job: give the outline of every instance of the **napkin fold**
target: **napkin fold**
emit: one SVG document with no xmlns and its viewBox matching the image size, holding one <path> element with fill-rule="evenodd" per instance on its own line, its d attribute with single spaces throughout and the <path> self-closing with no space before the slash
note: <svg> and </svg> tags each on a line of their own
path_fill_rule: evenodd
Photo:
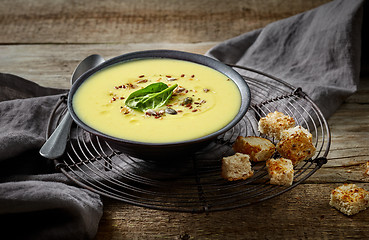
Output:
<svg viewBox="0 0 369 240">
<path fill-rule="evenodd" d="M 95 236 L 102 213 L 102 203 L 99 195 L 75 186 L 61 173 L 56 173 L 52 162 L 41 157 L 38 152 L 45 140 L 49 117 L 59 98 L 63 96 L 66 90 L 46 88 L 11 74 L 0 74 L 0 218 L 1 234 L 16 239 L 91 239 Z"/>
<path fill-rule="evenodd" d="M 0 74 L 0 224 L 3 236 L 10 236 L 14 239 L 91 239 L 95 236 L 102 213 L 102 203 L 98 194 L 77 187 L 61 173 L 56 172 L 53 165 L 50 161 L 39 156 L 38 152 L 45 140 L 46 130 L 49 116 L 56 103 L 66 90 L 45 88 L 19 77 L 9 74 Z M 359 60 L 367 67 L 367 54 L 362 56 L 363 51 L 361 45 L 361 32 L 365 27 L 363 21 L 363 0 L 336 0 L 312 10 L 269 24 L 264 28 L 253 31 L 223 42 L 208 51 L 207 55 L 224 62 L 254 68 L 282 79 L 297 87 L 301 87 L 318 105 L 326 117 L 330 116 L 349 95 L 356 91 L 359 80 L 360 67 L 364 69 Z"/>
<path fill-rule="evenodd" d="M 361 32 L 367 29 L 363 24 L 363 0 L 336 0 L 306 12 L 272 23 L 261 29 L 255 30 L 225 41 L 209 50 L 207 55 L 226 63 L 249 67 L 277 77 L 296 87 L 299 87 L 312 98 L 321 110 L 326 118 L 332 115 L 344 100 L 357 90 L 360 74 L 360 67 L 362 50 L 361 43 Z M 366 55 L 362 64 L 367 64 Z"/>
</svg>

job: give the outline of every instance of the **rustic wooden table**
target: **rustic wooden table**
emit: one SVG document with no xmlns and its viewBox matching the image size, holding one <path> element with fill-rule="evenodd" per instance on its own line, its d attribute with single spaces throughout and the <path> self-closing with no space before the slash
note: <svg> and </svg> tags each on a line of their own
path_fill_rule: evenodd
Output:
<svg viewBox="0 0 369 240">
<path fill-rule="evenodd" d="M 128 52 L 151 49 L 168 49 L 181 50 L 203 54 L 210 48 L 219 42 L 257 28 L 262 27 L 269 23 L 305 11 L 329 1 L 325 0 L 296 1 L 274 0 L 263 1 L 239 0 L 198 0 L 176 1 L 167 0 L 141 1 L 132 0 L 118 1 L 111 0 L 107 1 L 40 0 L 36 1 L 16 0 L 3 0 L 0 9 L 0 71 L 15 74 L 45 86 L 60 88 L 69 88 L 69 78 L 76 64 L 89 54 L 99 53 L 107 59 Z M 177 213 L 154 210 L 134 206 L 110 199 L 104 198 L 104 213 L 102 217 L 96 239 L 275 239 L 339 239 L 346 238 L 369 239 L 369 213 L 365 211 L 351 217 L 346 216 L 329 206 L 330 191 L 343 183 L 352 182 L 369 190 L 369 176 L 364 174 L 364 165 L 369 159 L 369 79 L 362 78 L 358 91 L 348 99 L 328 121 L 332 132 L 332 143 L 327 164 L 301 185 L 282 195 L 260 203 L 234 210 L 204 214 Z"/>
</svg>

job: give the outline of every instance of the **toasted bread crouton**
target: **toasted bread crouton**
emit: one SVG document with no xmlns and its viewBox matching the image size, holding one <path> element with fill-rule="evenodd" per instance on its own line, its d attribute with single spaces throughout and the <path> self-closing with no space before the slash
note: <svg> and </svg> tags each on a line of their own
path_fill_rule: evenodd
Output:
<svg viewBox="0 0 369 240">
<path fill-rule="evenodd" d="M 288 186 L 292 185 L 292 184 L 294 177 L 294 171 L 292 161 L 288 159 L 283 158 L 279 158 L 277 159 L 270 159 L 266 161 L 266 165 L 268 173 L 270 180 L 270 184 L 277 185 L 281 185 Z"/>
<path fill-rule="evenodd" d="M 281 138 L 280 135 L 283 130 L 291 128 L 295 126 L 295 120 L 291 117 L 280 112 L 276 111 L 271 113 L 267 114 L 267 116 L 263 117 L 259 120 L 258 127 L 259 132 L 268 136 L 268 137 L 272 137 L 278 140 Z"/>
<path fill-rule="evenodd" d="M 369 160 L 366 164 L 366 168 L 365 173 L 367 175 L 369 175 Z"/>
<path fill-rule="evenodd" d="M 281 133 L 281 139 L 286 138 L 294 134 L 297 134 L 304 133 L 309 141 L 312 141 L 312 134 L 306 129 L 300 126 L 295 126 L 295 127 L 283 130 Z"/>
<path fill-rule="evenodd" d="M 343 213 L 347 215 L 353 215 L 369 207 L 369 192 L 364 189 L 359 187 L 354 184 L 344 184 L 331 191 L 330 200 L 329 204 L 337 209 Z"/>
<path fill-rule="evenodd" d="M 243 180 L 253 176 L 253 171 L 251 165 L 249 156 L 247 154 L 237 153 L 236 154 L 231 156 L 225 157 L 222 160 L 222 177 L 227 180 L 230 181 L 240 180 L 243 179 Z"/>
<path fill-rule="evenodd" d="M 251 161 L 256 162 L 265 161 L 269 159 L 274 153 L 276 148 L 274 144 L 269 140 L 264 138 L 252 136 L 245 137 L 241 136 L 238 136 L 233 146 L 234 151 L 242 153 L 247 154 L 250 156 Z"/>
<path fill-rule="evenodd" d="M 297 125 L 297 127 L 282 131 L 282 139 L 277 144 L 276 148 L 280 155 L 284 158 L 290 159 L 292 161 L 293 165 L 297 165 L 300 161 L 306 160 L 313 157 L 315 153 L 316 149 L 312 142 L 312 137 L 310 133 L 305 129 Z"/>
</svg>

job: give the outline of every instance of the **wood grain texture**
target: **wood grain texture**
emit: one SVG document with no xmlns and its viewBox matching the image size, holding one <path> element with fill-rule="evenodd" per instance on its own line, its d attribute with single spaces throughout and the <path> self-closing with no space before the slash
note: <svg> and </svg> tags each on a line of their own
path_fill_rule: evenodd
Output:
<svg viewBox="0 0 369 240">
<path fill-rule="evenodd" d="M 149 43 L 127 44 L 72 44 L 68 45 L 60 44 L 11 45 L 0 45 L 0 71 L 17 75 L 35 82 L 43 86 L 59 88 L 70 88 L 70 77 L 79 62 L 89 55 L 94 54 L 101 54 L 106 60 L 119 55 L 130 52 L 157 49 L 165 49 L 178 50 L 202 54 L 217 43 L 212 42 L 194 43 L 193 44 L 187 43 L 178 44 L 174 43 Z"/>
<path fill-rule="evenodd" d="M 62 0 L 43 0 L 35 1 L 13 0 L 3 0 L 0 9 L 0 43 L 6 44 L 21 43 L 136 43 L 171 42 L 195 42 L 222 41 L 248 31 L 262 27 L 271 22 L 288 17 L 328 2 L 327 0 L 298 0 L 294 1 L 276 0 L 259 1 L 247 0 L 242 1 L 238 0 L 217 1 L 211 0 L 188 0 L 184 1 L 162 0 L 144 1 L 128 0 L 122 1 L 116 0 L 104 1 L 92 0 L 88 1 Z"/>
<path fill-rule="evenodd" d="M 369 235 L 367 227 L 369 220 L 367 213 L 362 212 L 349 218 L 328 205 L 331 189 L 335 188 L 338 184 L 303 184 L 285 194 L 261 203 L 225 212 L 217 212 L 206 214 L 174 213 L 145 209 L 122 204 L 113 200 L 105 199 L 105 208 L 100 230 L 95 239 L 352 239 L 367 239 Z M 368 183 L 359 185 L 365 188 L 369 187 Z"/>
</svg>

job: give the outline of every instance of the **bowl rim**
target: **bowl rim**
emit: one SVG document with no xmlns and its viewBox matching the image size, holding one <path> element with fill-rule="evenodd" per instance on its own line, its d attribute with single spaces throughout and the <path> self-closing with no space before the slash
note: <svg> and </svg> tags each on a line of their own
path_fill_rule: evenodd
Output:
<svg viewBox="0 0 369 240">
<path fill-rule="evenodd" d="M 115 142 L 119 144 L 132 145 L 140 145 L 156 147 L 165 147 L 189 145 L 208 141 L 226 132 L 236 125 L 243 117 L 246 113 L 250 105 L 251 99 L 251 95 L 249 86 L 239 73 L 229 66 L 217 60 L 207 56 L 188 52 L 173 50 L 147 50 L 128 53 L 114 57 L 87 71 L 78 78 L 72 86 L 69 92 L 67 102 L 68 111 L 75 123 L 83 129 L 92 134 L 107 140 Z M 240 110 L 233 119 L 220 129 L 207 135 L 201 137 L 188 140 L 172 142 L 164 142 L 154 143 L 131 140 L 115 137 L 102 132 L 91 127 L 82 121 L 74 111 L 73 106 L 73 96 L 84 81 L 97 72 L 113 65 L 134 60 L 147 59 L 151 58 L 165 58 L 188 61 L 200 64 L 211 68 L 222 73 L 235 83 L 240 93 L 241 101 Z"/>
</svg>

